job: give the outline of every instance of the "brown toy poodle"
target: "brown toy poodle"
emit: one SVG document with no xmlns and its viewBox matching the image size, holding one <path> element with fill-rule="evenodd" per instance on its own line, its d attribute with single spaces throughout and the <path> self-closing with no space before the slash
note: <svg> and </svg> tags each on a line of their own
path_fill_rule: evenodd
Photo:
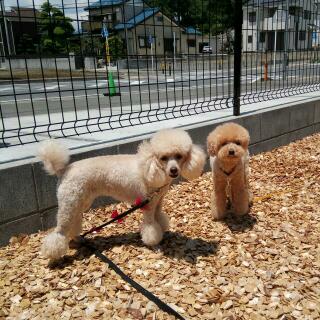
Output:
<svg viewBox="0 0 320 320">
<path fill-rule="evenodd" d="M 248 178 L 249 165 L 248 167 L 249 158 L 248 147 L 250 138 L 247 130 L 241 126 L 235 123 L 226 123 L 219 126 L 210 133 L 207 139 L 207 146 L 210 157 L 210 162 L 212 170 L 214 189 L 212 196 L 212 202 L 211 206 L 214 220 L 222 220 L 229 211 L 237 215 L 244 215 L 248 213 L 251 200 L 251 195 L 249 191 Z"/>
</svg>

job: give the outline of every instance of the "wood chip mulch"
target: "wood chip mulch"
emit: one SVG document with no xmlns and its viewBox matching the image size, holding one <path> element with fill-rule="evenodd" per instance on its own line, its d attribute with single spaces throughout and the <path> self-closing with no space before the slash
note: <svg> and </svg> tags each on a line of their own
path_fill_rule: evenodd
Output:
<svg viewBox="0 0 320 320">
<path fill-rule="evenodd" d="M 139 231 L 140 212 L 127 217 L 124 223 L 110 226 L 94 236 L 94 243 L 125 272 L 146 288 L 168 303 L 187 319 L 288 319 L 320 319 L 320 133 L 286 146 L 252 157 L 250 161 L 251 172 L 250 181 L 255 200 L 249 217 L 241 219 L 228 218 L 225 222 L 213 222 L 209 213 L 211 185 L 211 175 L 207 173 L 195 181 L 173 186 L 166 197 L 164 209 L 171 216 L 171 229 L 159 247 L 152 249 L 145 247 L 140 240 Z M 123 281 L 103 263 L 85 249 L 73 250 L 56 266 L 48 266 L 48 262 L 39 255 L 39 247 L 45 231 L 29 236 L 12 237 L 10 245 L 0 248 L 0 319 L 173 319 Z M 84 228 L 86 230 L 109 219 L 113 208 L 121 211 L 128 207 L 122 203 L 86 213 Z"/>
</svg>

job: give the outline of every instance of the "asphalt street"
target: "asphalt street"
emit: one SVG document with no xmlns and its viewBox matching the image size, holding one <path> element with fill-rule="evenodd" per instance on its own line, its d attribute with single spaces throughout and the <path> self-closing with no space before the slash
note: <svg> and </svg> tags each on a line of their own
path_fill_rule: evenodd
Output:
<svg viewBox="0 0 320 320">
<path fill-rule="evenodd" d="M 186 105 L 192 101 L 209 101 L 232 97 L 233 89 L 233 70 L 214 71 L 206 70 L 199 70 L 188 72 L 177 72 L 173 74 L 163 74 L 159 72 L 155 72 L 142 76 L 130 76 L 130 71 L 127 77 L 115 80 L 116 89 L 120 96 L 103 96 L 108 90 L 108 79 L 85 80 L 81 79 L 66 81 L 48 80 L 44 82 L 14 83 L 9 81 L 0 83 L 0 110 L 2 119 L 26 116 L 49 115 L 59 113 L 86 111 L 89 113 L 98 110 L 99 114 L 105 116 L 130 112 L 134 112 L 179 105 Z M 297 87 L 302 85 L 319 83 L 320 69 L 316 64 L 306 64 L 302 67 L 297 64 L 289 66 L 285 77 L 282 66 L 277 66 L 275 72 L 269 71 L 270 81 L 260 81 L 263 77 L 263 68 L 243 68 L 241 79 L 241 92 L 257 92 L 289 87 Z"/>
</svg>

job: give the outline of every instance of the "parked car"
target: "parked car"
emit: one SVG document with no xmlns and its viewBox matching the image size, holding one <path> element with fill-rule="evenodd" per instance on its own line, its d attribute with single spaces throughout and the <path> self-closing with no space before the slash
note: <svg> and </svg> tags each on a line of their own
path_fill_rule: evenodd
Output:
<svg viewBox="0 0 320 320">
<path fill-rule="evenodd" d="M 212 53 L 212 51 L 213 51 L 211 46 L 203 46 L 202 53 Z"/>
</svg>

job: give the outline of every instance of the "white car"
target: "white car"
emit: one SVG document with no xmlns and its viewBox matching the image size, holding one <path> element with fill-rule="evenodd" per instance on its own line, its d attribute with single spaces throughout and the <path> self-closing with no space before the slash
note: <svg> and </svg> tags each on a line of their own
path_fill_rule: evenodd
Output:
<svg viewBox="0 0 320 320">
<path fill-rule="evenodd" d="M 202 53 L 212 53 L 212 51 L 213 51 L 211 46 L 205 45 L 207 46 L 203 46 Z"/>
</svg>

